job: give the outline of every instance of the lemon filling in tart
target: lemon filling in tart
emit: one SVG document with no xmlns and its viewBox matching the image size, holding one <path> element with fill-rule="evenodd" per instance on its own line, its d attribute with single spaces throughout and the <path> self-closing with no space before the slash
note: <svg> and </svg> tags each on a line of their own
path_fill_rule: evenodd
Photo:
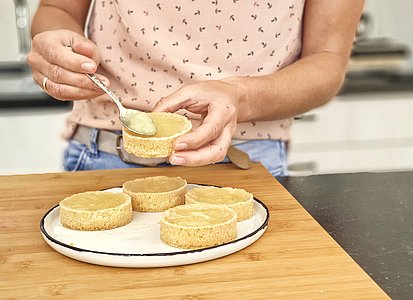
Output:
<svg viewBox="0 0 413 300">
<path fill-rule="evenodd" d="M 187 125 L 187 121 L 183 118 L 178 117 L 172 118 L 174 117 L 167 117 L 163 114 L 151 113 L 152 119 L 156 125 L 157 129 L 156 135 L 149 136 L 141 135 L 128 131 L 130 134 L 144 138 L 149 139 L 167 137 L 174 135 L 179 133 L 185 129 Z"/>
<path fill-rule="evenodd" d="M 65 206 L 72 209 L 88 211 L 94 211 L 107 209 L 116 207 L 124 203 L 125 199 L 123 195 L 119 195 L 112 193 L 97 193 L 94 192 L 90 193 L 77 194 L 67 199 L 64 203 Z"/>
<path fill-rule="evenodd" d="M 227 221 L 231 219 L 234 215 L 229 211 L 223 211 L 222 209 L 213 207 L 206 209 L 189 210 L 184 207 L 178 207 L 170 213 L 164 220 L 172 224 L 177 224 L 181 226 L 190 227 L 197 227 L 214 225 L 222 223 Z"/>
</svg>

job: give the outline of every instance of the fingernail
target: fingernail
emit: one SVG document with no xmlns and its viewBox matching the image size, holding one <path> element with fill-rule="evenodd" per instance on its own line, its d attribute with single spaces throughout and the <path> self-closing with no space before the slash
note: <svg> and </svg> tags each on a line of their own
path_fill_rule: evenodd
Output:
<svg viewBox="0 0 413 300">
<path fill-rule="evenodd" d="M 95 68 L 95 64 L 88 62 L 84 63 L 81 66 L 82 70 L 83 70 L 90 73 L 93 72 L 94 72 Z"/>
<path fill-rule="evenodd" d="M 185 163 L 185 159 L 181 157 L 173 157 L 170 161 L 171 164 L 174 165 L 183 165 Z"/>
<path fill-rule="evenodd" d="M 174 150 L 178 151 L 187 149 L 188 146 L 187 143 L 179 143 L 175 145 Z"/>
</svg>

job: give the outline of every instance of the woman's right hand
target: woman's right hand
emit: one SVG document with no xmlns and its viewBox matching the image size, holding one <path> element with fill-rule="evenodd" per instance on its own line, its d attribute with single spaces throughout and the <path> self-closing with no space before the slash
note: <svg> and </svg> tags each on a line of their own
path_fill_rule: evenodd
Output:
<svg viewBox="0 0 413 300">
<path fill-rule="evenodd" d="M 67 30 L 55 30 L 42 32 L 33 37 L 32 48 L 28 55 L 27 60 L 32 69 L 33 77 L 37 84 L 43 88 L 43 81 L 47 78 L 45 85 L 47 94 L 55 98 L 61 100 L 79 100 L 91 98 L 101 95 L 104 92 L 92 82 L 84 73 L 95 73 L 100 61 L 98 50 L 95 44 L 81 35 L 75 32 Z M 103 76 L 97 75 L 106 85 L 109 85 L 109 80 Z"/>
</svg>

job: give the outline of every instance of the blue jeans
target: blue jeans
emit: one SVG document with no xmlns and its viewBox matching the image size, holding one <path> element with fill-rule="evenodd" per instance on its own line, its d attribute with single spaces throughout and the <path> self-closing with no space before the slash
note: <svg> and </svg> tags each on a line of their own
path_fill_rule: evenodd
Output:
<svg viewBox="0 0 413 300">
<path fill-rule="evenodd" d="M 104 169 L 134 168 L 146 166 L 127 163 L 124 162 L 116 155 L 104 152 L 98 150 L 97 139 L 99 129 L 93 129 L 90 142 L 91 148 L 74 140 L 70 140 L 68 145 L 64 153 L 64 170 L 69 171 L 95 170 Z M 235 147 L 247 153 L 252 161 L 257 161 L 262 163 L 270 172 L 274 176 L 283 176 L 287 175 L 287 155 L 285 142 L 278 140 L 252 140 L 239 144 L 235 145 Z M 159 167 L 170 166 L 167 162 L 159 165 Z M 227 156 L 222 163 L 229 163 Z"/>
</svg>

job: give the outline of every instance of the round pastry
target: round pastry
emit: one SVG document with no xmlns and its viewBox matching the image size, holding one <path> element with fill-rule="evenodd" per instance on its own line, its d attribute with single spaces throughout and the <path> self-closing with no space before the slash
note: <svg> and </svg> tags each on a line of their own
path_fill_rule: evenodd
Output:
<svg viewBox="0 0 413 300">
<path fill-rule="evenodd" d="M 123 192 L 131 196 L 132 202 L 132 207 L 134 211 L 147 212 L 161 212 L 178 205 L 184 205 L 187 182 L 180 177 L 154 176 L 156 177 L 151 177 L 141 178 L 125 182 L 123 185 Z"/>
<path fill-rule="evenodd" d="M 75 194 L 65 198 L 60 203 L 60 221 L 63 226 L 70 229 L 88 231 L 106 230 L 126 225 L 132 220 L 132 213 L 131 198 L 129 195 L 122 193 L 115 193 L 99 191 L 87 192 Z"/>
<path fill-rule="evenodd" d="M 192 123 L 185 117 L 175 113 L 159 112 L 149 113 L 157 127 L 157 133 L 152 136 L 146 136 L 135 134 L 123 127 L 122 131 L 123 133 L 123 147 L 127 152 L 139 157 L 154 158 L 169 157 L 173 152 L 172 142 L 178 137 L 190 131 L 192 127 Z"/>
<path fill-rule="evenodd" d="M 201 204 L 189 204 L 179 206 L 169 209 L 162 214 L 160 221 L 160 237 L 163 242 L 173 247 L 187 249 L 194 249 L 210 247 L 220 245 L 235 240 L 237 236 L 236 214 L 234 210 L 224 206 Z"/>
<path fill-rule="evenodd" d="M 252 217 L 254 212 L 253 205 L 253 195 L 245 190 L 237 188 L 225 187 L 220 188 L 212 186 L 207 186 L 205 187 L 197 187 L 190 190 L 186 193 L 185 198 L 185 203 L 189 204 L 196 203 L 204 203 L 209 204 L 222 205 L 227 206 L 231 208 L 236 212 L 237 216 L 237 222 L 241 221 L 246 220 Z"/>
</svg>

